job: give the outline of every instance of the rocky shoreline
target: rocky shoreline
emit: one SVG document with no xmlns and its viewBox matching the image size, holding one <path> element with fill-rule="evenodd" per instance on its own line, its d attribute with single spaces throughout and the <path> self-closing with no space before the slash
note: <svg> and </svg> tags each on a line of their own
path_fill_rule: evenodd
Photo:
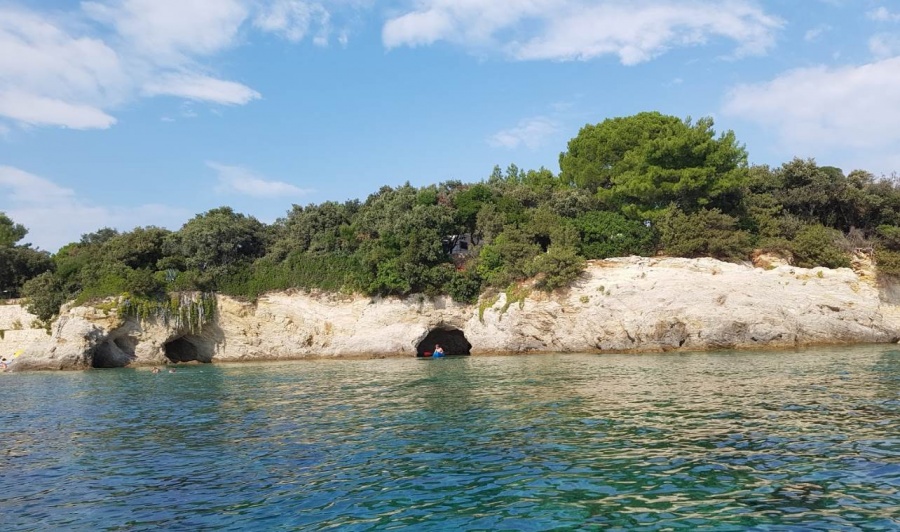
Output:
<svg viewBox="0 0 900 532">
<path fill-rule="evenodd" d="M 872 263 L 861 254 L 854 261 L 854 269 L 801 268 L 758 260 L 759 267 L 702 259 L 628 257 L 592 262 L 573 287 L 548 294 L 521 286 L 506 292 L 484 294 L 477 305 L 459 304 L 446 297 L 373 298 L 332 294 L 271 293 L 252 303 L 218 295 L 216 319 L 194 331 L 150 320 L 124 319 L 106 305 L 65 307 L 47 331 L 19 304 L 0 305 L 0 352 L 9 359 L 16 350 L 23 353 L 11 363 L 11 370 L 66 370 L 163 364 L 177 362 L 224 362 L 339 357 L 417 356 L 438 342 L 448 347 L 448 352 L 477 355 L 540 352 L 646 352 L 778 348 L 825 344 L 883 343 L 900 341 L 900 283 L 878 282 Z"/>
</svg>

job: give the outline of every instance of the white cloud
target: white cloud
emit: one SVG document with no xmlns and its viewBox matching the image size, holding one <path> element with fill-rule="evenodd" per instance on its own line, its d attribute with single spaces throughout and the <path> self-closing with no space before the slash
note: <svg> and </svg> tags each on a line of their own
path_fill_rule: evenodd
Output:
<svg viewBox="0 0 900 532">
<path fill-rule="evenodd" d="M 216 171 L 218 175 L 218 184 L 215 191 L 222 193 L 240 194 L 257 198 L 274 198 L 297 197 L 306 195 L 313 191 L 307 189 L 303 189 L 291 184 L 280 181 L 267 180 L 250 170 L 242 167 L 226 165 L 209 161 L 206 165 Z"/>
<path fill-rule="evenodd" d="M 804 35 L 804 40 L 807 42 L 815 42 L 819 40 L 824 34 L 828 32 L 832 29 L 830 25 L 823 24 L 811 29 L 807 30 Z"/>
<path fill-rule="evenodd" d="M 762 54 L 774 46 L 775 33 L 783 25 L 782 21 L 759 8 L 756 3 L 746 0 L 685 0 L 609 0 L 602 2 L 576 0 L 423 0 L 420 9 L 391 19 L 383 26 L 382 39 L 386 47 L 429 45 L 438 41 L 446 41 L 474 49 L 496 49 L 517 60 L 585 60 L 607 55 L 617 55 L 622 63 L 630 65 L 650 60 L 674 47 L 702 44 L 712 39 L 722 38 L 736 42 L 735 55 Z"/>
<path fill-rule="evenodd" d="M 867 12 L 867 16 L 872 20 L 880 22 L 900 22 L 900 13 L 894 13 L 890 11 L 886 8 L 882 6 L 876 9 Z"/>
<path fill-rule="evenodd" d="M 16 7 L 0 0 L 0 120 L 6 118 L 5 128 L 12 124 L 27 126 L 59 126 L 77 129 L 108 128 L 116 123 L 115 110 L 139 97 L 166 95 L 219 105 L 243 105 L 261 96 L 257 91 L 241 83 L 216 76 L 210 64 L 218 54 L 242 44 L 248 27 L 274 33 L 296 43 L 310 33 L 315 44 L 328 44 L 331 15 L 324 2 L 299 0 L 93 0 L 82 2 L 68 11 Z M 367 6 L 366 0 L 334 0 L 328 9 L 346 6 L 358 10 Z"/>
<path fill-rule="evenodd" d="M 71 104 L 61 100 L 28 93 L 21 91 L 14 90 L 10 91 L 0 91 L 0 115 L 7 117 L 22 123 L 34 125 L 51 125 L 62 126 L 74 129 L 105 129 L 116 123 L 116 119 L 95 107 L 79 104 Z"/>
<path fill-rule="evenodd" d="M 187 73 L 185 74 L 167 74 L 157 81 L 149 82 L 144 88 L 144 93 L 151 96 L 164 95 L 176 96 L 192 100 L 211 102 L 226 105 L 243 105 L 262 96 L 253 89 L 239 83 L 217 79 L 201 75 Z"/>
<path fill-rule="evenodd" d="M 111 0 L 107 2 L 82 2 L 82 9 L 95 20 L 112 26 L 126 45 L 143 56 L 162 63 L 184 60 L 193 57 L 213 54 L 233 45 L 240 27 L 250 12 L 242 0 Z"/>
<path fill-rule="evenodd" d="M 890 166 L 895 159 L 894 149 L 900 142 L 900 130 L 896 125 L 900 120 L 900 91 L 895 90 L 900 84 L 900 56 L 863 65 L 838 68 L 814 67 L 789 71 L 768 82 L 737 86 L 729 92 L 723 110 L 725 114 L 745 119 L 758 124 L 777 133 L 785 149 L 794 155 L 805 156 L 809 154 L 854 150 L 857 157 L 867 157 L 869 162 L 861 167 L 874 171 L 889 172 L 898 168 Z"/>
<path fill-rule="evenodd" d="M 321 4 L 299 0 L 277 0 L 259 11 L 254 21 L 254 26 L 268 32 L 275 33 L 292 42 L 297 42 L 305 38 L 313 26 L 318 26 L 318 31 L 313 41 L 318 45 L 323 45 L 327 44 L 330 27 L 330 13 Z"/>
<path fill-rule="evenodd" d="M 156 204 L 109 208 L 92 205 L 78 197 L 75 191 L 61 186 L 47 179 L 10 166 L 0 166 L 0 209 L 16 222 L 28 228 L 29 232 L 24 241 L 53 252 L 67 243 L 78 241 L 81 235 L 106 227 L 128 230 L 138 226 L 153 225 L 177 228 L 192 215 L 188 211 Z"/>
<path fill-rule="evenodd" d="M 0 7 L 0 108 L 0 115 L 21 123 L 33 125 L 55 125 L 81 129 L 110 127 L 116 121 L 103 110 L 121 102 L 129 91 L 130 80 L 125 73 L 118 53 L 99 39 L 70 35 L 62 26 L 50 18 L 35 13 L 14 8 Z"/>
<path fill-rule="evenodd" d="M 900 55 L 900 34 L 879 33 L 870 38 L 869 43 L 869 48 L 874 57 L 880 59 L 888 58 Z"/>
<path fill-rule="evenodd" d="M 535 117 L 520 121 L 515 127 L 503 130 L 489 137 L 488 142 L 491 146 L 513 149 L 523 145 L 531 149 L 537 148 L 544 144 L 547 139 L 559 131 L 559 125 L 554 121 L 545 117 Z"/>
</svg>

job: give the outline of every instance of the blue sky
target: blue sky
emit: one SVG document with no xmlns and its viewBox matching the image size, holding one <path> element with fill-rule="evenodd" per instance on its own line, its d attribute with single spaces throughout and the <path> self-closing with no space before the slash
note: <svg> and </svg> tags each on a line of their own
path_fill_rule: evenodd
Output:
<svg viewBox="0 0 900 532">
<path fill-rule="evenodd" d="M 648 110 L 684 117 L 713 116 L 718 131 L 733 129 L 749 151 L 751 163 L 778 165 L 797 156 L 850 170 L 860 168 L 881 176 L 900 171 L 900 0 L 165 0 L 0 0 L 0 210 L 31 230 L 25 241 L 51 251 L 105 225 L 123 230 L 150 224 L 176 229 L 194 215 L 225 204 L 270 224 L 294 205 L 365 197 L 383 185 L 423 185 L 451 179 L 469 182 L 487 178 L 495 164 L 558 170 L 558 155 L 583 125 Z"/>
</svg>

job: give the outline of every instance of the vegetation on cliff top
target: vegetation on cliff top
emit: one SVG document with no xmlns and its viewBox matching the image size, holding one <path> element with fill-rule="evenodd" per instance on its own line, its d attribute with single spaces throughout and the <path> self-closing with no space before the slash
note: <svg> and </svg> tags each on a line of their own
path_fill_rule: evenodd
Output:
<svg viewBox="0 0 900 532">
<path fill-rule="evenodd" d="M 560 172 L 495 167 L 489 178 L 473 183 L 450 181 L 419 188 L 408 185 L 382 188 L 365 199 L 294 207 L 271 226 L 224 206 L 196 216 L 176 232 L 151 226 L 124 233 L 104 228 L 62 248 L 54 256 L 17 244 L 27 230 L 0 213 L 0 297 L 28 296 L 31 311 L 48 320 L 66 299 L 86 300 L 129 293 L 134 301 L 168 301 L 167 293 L 182 291 L 218 292 L 251 298 L 272 290 L 295 289 L 359 292 L 372 295 L 447 294 L 460 301 L 474 301 L 482 291 L 532 279 L 537 289 L 551 290 L 568 285 L 581 273 L 586 260 L 629 255 L 710 256 L 726 260 L 746 260 L 754 248 L 791 255 L 798 266 L 847 267 L 852 248 L 874 248 L 881 272 L 900 275 L 900 183 L 859 170 L 850 173 L 797 158 L 776 168 L 748 165 L 746 152 L 730 131 L 716 136 L 711 119 L 685 120 L 656 113 L 643 113 L 585 126 L 560 155 Z M 157 308 L 142 302 L 139 309 Z"/>
</svg>

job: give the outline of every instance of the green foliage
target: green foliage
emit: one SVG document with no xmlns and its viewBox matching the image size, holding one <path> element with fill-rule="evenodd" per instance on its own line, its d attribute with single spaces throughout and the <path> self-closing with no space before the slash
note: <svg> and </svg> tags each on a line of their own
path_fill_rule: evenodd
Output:
<svg viewBox="0 0 900 532">
<path fill-rule="evenodd" d="M 792 249 L 797 265 L 806 268 L 810 268 L 819 266 L 831 268 L 850 267 L 850 261 L 848 255 L 842 248 L 841 243 L 843 236 L 839 231 L 818 224 L 807 226 L 800 231 L 792 243 Z"/>
<path fill-rule="evenodd" d="M 896 277 L 900 277 L 900 250 L 878 249 L 875 256 L 878 273 Z"/>
<path fill-rule="evenodd" d="M 492 307 L 496 304 L 499 299 L 499 293 L 491 293 L 484 295 L 479 303 L 479 310 L 478 314 L 480 323 L 484 323 L 484 314 L 487 309 Z"/>
<path fill-rule="evenodd" d="M 499 312 L 501 316 L 506 313 L 513 304 L 518 304 L 519 309 L 524 308 L 525 301 L 530 294 L 531 290 L 523 286 L 513 283 L 506 288 L 505 293 L 506 299 L 504 304 L 501 308 Z"/>
<path fill-rule="evenodd" d="M 629 220 L 617 213 L 598 211 L 583 213 L 571 223 L 577 229 L 580 237 L 579 249 L 582 256 L 588 259 L 599 259 L 634 255 L 647 256 L 652 255 L 655 249 L 655 235 L 653 229 L 640 222 Z"/>
<path fill-rule="evenodd" d="M 45 272 L 25 282 L 22 291 L 22 295 L 27 298 L 26 309 L 44 322 L 48 322 L 59 313 L 60 308 L 66 300 L 66 293 L 59 279 L 51 272 Z"/>
<path fill-rule="evenodd" d="M 693 212 L 702 208 L 719 208 L 732 212 L 737 206 L 747 174 L 747 154 L 730 130 L 716 138 L 711 118 L 702 118 L 695 123 L 654 112 L 638 114 L 630 117 L 609 119 L 597 125 L 587 125 L 568 143 L 568 151 L 560 155 L 561 181 L 596 192 L 601 201 L 639 219 L 651 219 L 660 214 L 672 203 L 685 212 Z"/>
<path fill-rule="evenodd" d="M 456 210 L 456 223 L 461 227 L 463 232 L 468 233 L 476 233 L 477 220 L 479 213 L 486 204 L 489 205 L 493 198 L 493 194 L 490 188 L 483 184 L 476 184 L 459 191 L 453 198 L 453 204 Z"/>
<path fill-rule="evenodd" d="M 53 264 L 48 253 L 32 249 L 29 244 L 21 245 L 16 244 L 24 238 L 28 231 L 23 225 L 14 223 L 5 213 L 0 212 L 0 299 L 15 298 L 20 296 L 22 286 L 26 281 L 52 269 Z"/>
<path fill-rule="evenodd" d="M 28 231 L 23 225 L 14 223 L 5 213 L 0 212 L 0 248 L 11 247 L 24 238 Z"/>
<path fill-rule="evenodd" d="M 447 285 L 447 291 L 454 301 L 472 304 L 476 302 L 481 292 L 481 280 L 477 273 L 473 270 L 467 270 L 465 271 L 456 271 Z"/>
<path fill-rule="evenodd" d="M 763 166 L 751 173 L 750 195 L 766 197 L 773 207 L 798 218 L 806 224 L 819 224 L 846 232 L 853 228 L 873 228 L 883 224 L 895 225 L 900 224 L 900 188 L 896 182 L 884 179 L 879 180 L 867 172 L 856 170 L 845 176 L 841 169 L 825 166 L 818 166 L 814 160 L 796 158 L 773 171 Z M 757 204 L 760 200 L 751 200 L 750 205 Z"/>
<path fill-rule="evenodd" d="M 137 315 L 150 316 L 160 301 L 168 305 L 165 293 L 213 291 L 251 299 L 273 290 L 311 290 L 359 292 L 369 295 L 448 294 L 457 301 L 476 302 L 482 290 L 524 285 L 552 291 L 576 280 L 587 259 L 655 254 L 660 246 L 670 255 L 691 257 L 710 256 L 730 260 L 746 259 L 752 243 L 761 249 L 794 254 L 801 265 L 846 266 L 846 247 L 875 247 L 881 270 L 894 271 L 900 244 L 900 183 L 857 170 L 845 175 L 840 169 L 818 166 L 815 161 L 796 159 L 776 168 L 746 165 L 746 152 L 731 132 L 717 135 L 709 118 L 694 122 L 656 113 L 644 113 L 585 126 L 560 155 L 560 176 L 547 169 L 524 170 L 511 163 L 504 172 L 498 165 L 483 183 L 449 181 L 423 187 L 383 187 L 364 201 L 332 202 L 293 208 L 270 227 L 225 206 L 196 216 L 175 232 L 150 226 L 122 233 L 106 227 L 60 249 L 53 257 L 18 243 L 28 231 L 0 212 L 0 298 L 24 294 L 41 320 L 50 320 L 64 300 L 88 301 L 127 295 Z M 467 255 L 451 254 L 461 235 L 472 236 Z M 481 297 L 480 314 L 491 300 Z"/>
<path fill-rule="evenodd" d="M 517 280 L 521 280 L 530 277 L 533 273 L 531 260 L 541 252 L 541 248 L 523 230 L 510 226 L 505 229 L 490 245 L 486 245 L 481 249 L 477 268 L 478 274 L 491 286 L 501 286 Z"/>
<path fill-rule="evenodd" d="M 385 295 L 393 294 L 400 295 L 415 292 L 444 292 L 442 288 L 434 285 L 449 276 L 434 268 L 450 263 L 450 253 L 461 230 L 455 221 L 452 209 L 441 201 L 436 205 L 422 205 L 417 200 L 417 190 L 407 184 L 396 189 L 385 187 L 367 200 L 354 220 L 354 227 L 361 241 L 357 254 L 368 270 L 370 282 L 364 289 L 367 293 Z"/>
<path fill-rule="evenodd" d="M 900 251 L 900 226 L 882 225 L 877 228 L 877 234 L 883 246 L 890 251 Z"/>
<path fill-rule="evenodd" d="M 534 270 L 538 280 L 535 285 L 539 289 L 546 291 L 552 291 L 569 285 L 580 276 L 586 264 L 585 259 L 578 255 L 574 247 L 558 246 L 552 246 L 547 253 L 541 254 L 534 260 Z"/>
<path fill-rule="evenodd" d="M 490 244 L 503 230 L 505 222 L 505 218 L 496 205 L 492 204 L 484 204 L 477 213 L 476 220 L 476 224 L 474 234 L 478 240 L 486 244 Z"/>
<path fill-rule="evenodd" d="M 668 255 L 682 257 L 694 257 L 709 256 L 725 260 L 742 260 L 748 257 L 751 246 L 750 234 L 736 229 L 737 220 L 715 209 L 709 210 L 704 209 L 692 214 L 687 214 L 677 209 L 672 209 L 659 220 L 658 227 L 662 247 Z"/>
<path fill-rule="evenodd" d="M 20 297 L 21 293 L 21 288 L 26 281 L 52 269 L 53 265 L 49 253 L 32 249 L 27 246 L 12 246 L 8 247 L 0 247 L 0 299 Z"/>
<path fill-rule="evenodd" d="M 217 308 L 216 294 L 208 293 L 174 293 L 168 297 L 160 299 L 151 299 L 132 296 L 128 294 L 123 295 L 119 307 L 119 312 L 122 317 L 128 317 L 143 321 L 155 321 L 179 329 L 197 333 L 201 331 L 204 325 L 211 323 L 215 319 Z"/>
<path fill-rule="evenodd" d="M 293 289 L 308 290 L 319 290 L 333 292 L 358 290 L 370 284 L 365 267 L 356 257 L 345 255 L 316 255 L 300 253 L 293 253 L 285 261 L 279 262 L 268 259 L 261 259 L 248 268 L 237 272 L 220 281 L 220 289 L 222 293 L 252 299 L 268 292 Z"/>
<path fill-rule="evenodd" d="M 255 218 L 236 213 L 230 207 L 221 207 L 197 216 L 189 221 L 167 241 L 169 253 L 183 256 L 185 267 L 207 273 L 202 279 L 204 285 L 215 287 L 218 275 L 225 275 L 248 264 L 265 253 L 265 242 L 266 232 L 264 226 Z"/>
<path fill-rule="evenodd" d="M 164 257 L 164 244 L 171 231 L 153 226 L 144 228 L 137 228 L 130 232 L 116 235 L 103 242 L 102 247 L 99 251 L 104 260 L 121 263 L 132 269 L 155 269 L 159 260 Z"/>
<path fill-rule="evenodd" d="M 356 243 L 350 228 L 353 217 L 359 209 L 359 201 L 349 201 L 342 204 L 334 202 L 326 202 L 320 205 L 310 205 L 306 207 L 293 206 L 286 219 L 280 220 L 276 223 L 276 240 L 270 253 L 283 257 L 291 253 L 301 252 L 322 253 L 346 253 L 355 249 Z"/>
</svg>

